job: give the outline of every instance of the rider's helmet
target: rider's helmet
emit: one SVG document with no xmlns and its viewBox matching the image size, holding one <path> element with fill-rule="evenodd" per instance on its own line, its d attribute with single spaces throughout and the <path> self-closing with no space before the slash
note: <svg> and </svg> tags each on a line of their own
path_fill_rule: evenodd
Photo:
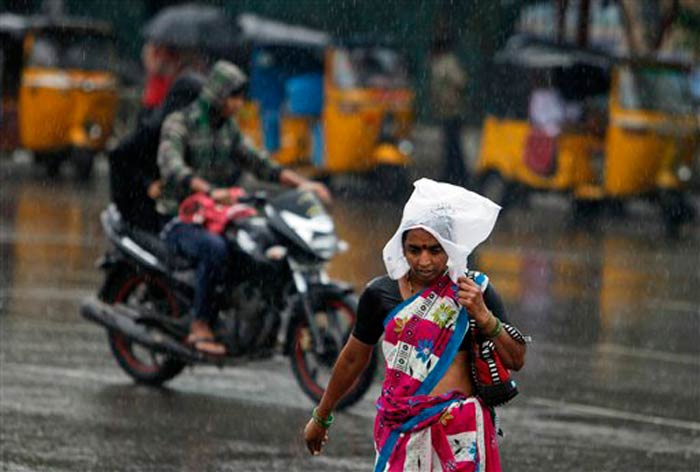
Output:
<svg viewBox="0 0 700 472">
<path fill-rule="evenodd" d="M 228 97 L 241 94 L 245 89 L 247 85 L 248 79 L 246 75 L 239 67 L 228 61 L 220 60 L 215 63 L 202 89 L 201 97 L 215 107 L 221 107 Z"/>
</svg>

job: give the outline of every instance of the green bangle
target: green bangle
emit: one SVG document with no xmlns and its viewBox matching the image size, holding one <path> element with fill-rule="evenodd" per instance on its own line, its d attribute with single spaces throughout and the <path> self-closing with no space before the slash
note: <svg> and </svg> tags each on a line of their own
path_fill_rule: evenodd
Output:
<svg viewBox="0 0 700 472">
<path fill-rule="evenodd" d="M 494 327 L 486 336 L 489 339 L 495 339 L 500 333 L 502 329 L 502 323 L 499 318 L 492 315 L 496 320 L 496 324 Z"/>
<path fill-rule="evenodd" d="M 333 414 L 329 414 L 327 418 L 322 418 L 318 413 L 318 406 L 312 410 L 312 417 L 313 421 L 323 428 L 328 430 L 334 422 L 334 418 Z"/>
</svg>

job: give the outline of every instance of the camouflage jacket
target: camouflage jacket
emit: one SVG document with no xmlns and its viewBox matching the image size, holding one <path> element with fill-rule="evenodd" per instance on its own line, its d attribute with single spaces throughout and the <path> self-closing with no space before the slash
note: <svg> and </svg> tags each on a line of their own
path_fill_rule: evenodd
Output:
<svg viewBox="0 0 700 472">
<path fill-rule="evenodd" d="M 179 203 L 191 193 L 190 180 L 195 176 L 202 178 L 217 187 L 234 186 L 242 171 L 249 171 L 261 180 L 278 182 L 281 169 L 262 152 L 255 149 L 247 138 L 243 136 L 234 119 L 227 119 L 219 127 L 214 127 L 209 124 L 209 105 L 200 99 L 184 109 L 168 115 L 162 127 L 157 159 L 163 185 L 163 192 L 157 203 L 157 208 L 160 213 L 171 216 L 177 213 Z"/>
</svg>

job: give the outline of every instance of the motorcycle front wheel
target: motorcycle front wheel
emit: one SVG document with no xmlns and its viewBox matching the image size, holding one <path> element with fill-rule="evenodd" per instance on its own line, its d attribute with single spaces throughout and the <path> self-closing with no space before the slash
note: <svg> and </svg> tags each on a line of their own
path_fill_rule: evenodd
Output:
<svg viewBox="0 0 700 472">
<path fill-rule="evenodd" d="M 357 316 L 357 298 L 351 295 L 340 297 L 331 293 L 315 297 L 312 302 L 313 320 L 319 332 L 324 344 L 323 354 L 319 354 L 310 331 L 308 320 L 305 316 L 296 316 L 290 328 L 292 347 L 290 355 L 291 368 L 297 381 L 304 393 L 316 403 L 320 401 L 331 375 L 332 369 L 355 324 Z M 354 404 L 360 400 L 371 386 L 377 367 L 377 355 L 375 349 L 366 369 L 336 406 L 336 410 L 341 410 Z"/>
</svg>

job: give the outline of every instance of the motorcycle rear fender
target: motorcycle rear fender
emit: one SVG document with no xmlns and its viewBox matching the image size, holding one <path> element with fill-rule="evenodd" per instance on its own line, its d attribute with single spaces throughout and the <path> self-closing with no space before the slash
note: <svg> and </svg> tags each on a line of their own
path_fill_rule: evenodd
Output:
<svg viewBox="0 0 700 472">
<path fill-rule="evenodd" d="M 96 266 L 105 272 L 105 278 L 98 292 L 98 299 L 104 301 L 108 295 L 110 289 L 117 277 L 120 277 L 123 272 L 131 269 L 125 258 L 118 253 L 107 253 L 97 261 Z"/>
<path fill-rule="evenodd" d="M 106 271 L 111 269 L 120 264 L 126 265 L 126 262 L 124 256 L 117 252 L 108 252 L 101 257 L 96 261 L 95 266 L 101 270 Z"/>
<path fill-rule="evenodd" d="M 333 281 L 328 283 L 318 283 L 309 285 L 309 291 L 312 296 L 317 295 L 322 293 L 327 294 L 334 295 L 340 297 L 353 293 L 354 289 L 350 284 L 344 282 L 338 281 Z"/>
<path fill-rule="evenodd" d="M 312 301 L 314 297 L 323 295 L 330 296 L 334 296 L 340 298 L 351 294 L 355 291 L 352 286 L 344 282 L 338 282 L 334 281 L 326 284 L 311 284 L 306 295 L 300 293 L 300 296 L 308 296 Z M 287 331 L 284 345 L 283 354 L 288 356 L 292 353 L 294 338 L 294 327 L 298 321 L 306 316 L 301 299 L 298 299 L 292 309 L 292 314 L 287 327 Z"/>
<path fill-rule="evenodd" d="M 126 272 L 135 273 L 149 273 L 163 275 L 161 272 L 146 267 L 136 263 L 119 251 L 112 251 L 107 253 L 96 262 L 96 266 L 100 269 L 105 272 L 105 278 L 103 283 L 98 292 L 98 299 L 104 300 L 110 287 L 116 279 Z"/>
</svg>

